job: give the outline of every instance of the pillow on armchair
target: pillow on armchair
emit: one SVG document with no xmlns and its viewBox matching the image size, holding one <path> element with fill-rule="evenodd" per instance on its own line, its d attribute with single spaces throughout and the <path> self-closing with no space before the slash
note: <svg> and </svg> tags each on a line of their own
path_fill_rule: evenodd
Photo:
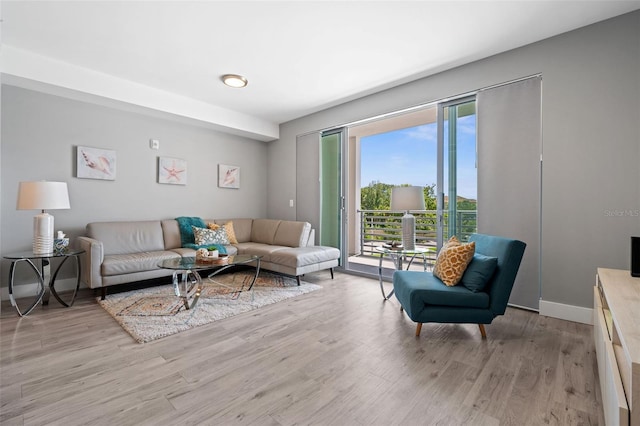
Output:
<svg viewBox="0 0 640 426">
<path fill-rule="evenodd" d="M 436 260 L 433 271 L 433 275 L 441 280 L 446 286 L 454 286 L 459 283 L 474 255 L 475 251 L 475 242 L 463 244 L 454 236 L 443 246 Z"/>
<path fill-rule="evenodd" d="M 479 253 L 475 253 L 465 272 L 461 279 L 461 284 L 473 292 L 483 291 L 486 285 L 493 275 L 497 266 L 498 257 L 487 256 Z"/>
</svg>

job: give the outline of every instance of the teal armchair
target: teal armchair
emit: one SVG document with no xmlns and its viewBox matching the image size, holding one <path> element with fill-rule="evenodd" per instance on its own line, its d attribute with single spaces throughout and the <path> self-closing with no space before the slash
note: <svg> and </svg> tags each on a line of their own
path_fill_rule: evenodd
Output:
<svg viewBox="0 0 640 426">
<path fill-rule="evenodd" d="M 463 281 L 467 275 L 482 269 L 482 259 L 489 258 L 493 263 L 491 270 L 487 270 L 483 290 L 459 284 L 452 287 L 447 286 L 430 272 L 410 271 L 395 271 L 393 277 L 394 292 L 402 308 L 413 321 L 417 323 L 416 336 L 420 335 L 422 324 L 430 322 L 441 323 L 463 323 L 478 324 L 482 337 L 486 338 L 484 324 L 490 324 L 495 317 L 504 314 L 526 246 L 522 241 L 500 237 L 473 233 L 468 241 L 475 242 L 476 255 L 467 268 Z"/>
</svg>

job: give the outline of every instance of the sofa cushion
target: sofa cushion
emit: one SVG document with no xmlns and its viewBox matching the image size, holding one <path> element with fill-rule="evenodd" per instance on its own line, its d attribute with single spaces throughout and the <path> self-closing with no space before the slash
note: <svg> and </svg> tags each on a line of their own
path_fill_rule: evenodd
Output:
<svg viewBox="0 0 640 426">
<path fill-rule="evenodd" d="M 289 247 L 266 244 L 250 242 L 245 243 L 240 243 L 234 246 L 238 249 L 238 254 L 246 254 L 253 255 L 262 256 L 262 260 L 266 262 L 271 262 L 273 253 Z"/>
<path fill-rule="evenodd" d="M 101 266 L 101 274 L 104 276 L 110 276 L 155 270 L 159 269 L 158 264 L 164 260 L 175 258 L 180 258 L 179 254 L 172 251 L 155 251 L 151 252 L 142 252 L 130 254 L 121 254 L 105 256 L 104 260 Z"/>
<path fill-rule="evenodd" d="M 473 257 L 461 279 L 461 284 L 470 290 L 474 292 L 482 291 L 493 275 L 497 266 L 498 258 L 484 255 L 476 252 Z"/>
<path fill-rule="evenodd" d="M 174 219 L 161 220 L 161 226 L 163 231 L 164 243 L 164 247 L 166 250 L 178 248 L 182 246 L 181 241 L 180 232 L 178 222 Z"/>
<path fill-rule="evenodd" d="M 290 248 L 284 248 L 271 253 L 270 262 L 294 268 L 307 266 L 333 260 L 339 259 L 340 255 L 339 249 L 331 247 L 321 246 L 306 246 L 308 247 Z"/>
<path fill-rule="evenodd" d="M 274 238 L 279 225 L 281 221 L 280 220 L 266 219 L 254 219 L 251 231 L 251 237 L 250 241 L 253 242 L 267 244 L 274 244 Z"/>
<path fill-rule="evenodd" d="M 489 307 L 489 294 L 482 292 L 473 292 L 463 286 L 457 286 L 451 287 L 447 286 L 439 279 L 429 272 L 415 271 L 395 271 L 393 277 L 394 289 L 398 300 L 409 301 L 412 312 L 419 312 L 423 310 L 425 305 L 433 305 L 457 307 L 480 308 L 485 309 Z"/>
<path fill-rule="evenodd" d="M 461 279 L 468 265 L 473 257 L 475 250 L 475 243 L 459 244 L 451 243 L 442 248 L 436 260 L 433 271 L 433 275 L 439 278 L 448 286 L 455 286 Z"/>
<path fill-rule="evenodd" d="M 240 218 L 242 219 L 233 219 L 233 229 L 236 239 L 237 243 L 242 243 L 251 241 L 251 236 L 253 221 L 253 219 Z M 228 219 L 216 219 L 214 222 L 217 224 L 223 225 L 231 221 Z"/>
<path fill-rule="evenodd" d="M 291 221 L 281 221 L 275 234 L 273 244 L 292 247 L 301 247 L 305 246 L 309 238 L 309 234 L 311 230 L 311 224 L 307 222 Z"/>
<path fill-rule="evenodd" d="M 160 251 L 164 250 L 164 240 L 162 227 L 160 221 L 125 221 L 121 222 L 100 222 L 90 223 L 86 226 L 87 236 L 102 242 L 105 255 L 134 253 L 150 251 Z"/>
</svg>

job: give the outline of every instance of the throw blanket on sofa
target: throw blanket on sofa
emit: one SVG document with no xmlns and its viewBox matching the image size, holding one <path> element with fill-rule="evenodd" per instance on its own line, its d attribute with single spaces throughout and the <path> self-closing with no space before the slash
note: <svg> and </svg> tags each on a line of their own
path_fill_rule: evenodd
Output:
<svg viewBox="0 0 640 426">
<path fill-rule="evenodd" d="M 181 242 L 181 246 L 185 248 L 191 248 L 196 250 L 200 248 L 207 248 L 215 246 L 220 253 L 225 254 L 227 253 L 226 248 L 220 244 L 209 244 L 199 245 L 195 244 L 195 239 L 192 225 L 201 228 L 207 228 L 207 225 L 202 218 L 196 217 L 178 217 L 174 219 L 178 222 L 180 232 Z"/>
</svg>

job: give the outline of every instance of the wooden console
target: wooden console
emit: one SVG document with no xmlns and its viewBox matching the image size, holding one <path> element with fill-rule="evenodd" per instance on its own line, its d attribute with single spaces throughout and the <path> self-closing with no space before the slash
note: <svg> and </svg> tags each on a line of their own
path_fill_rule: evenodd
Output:
<svg viewBox="0 0 640 426">
<path fill-rule="evenodd" d="M 623 425 L 640 426 L 640 278 L 632 278 L 629 271 L 598 268 L 594 290 L 594 338 L 605 420 L 607 425 Z"/>
</svg>

